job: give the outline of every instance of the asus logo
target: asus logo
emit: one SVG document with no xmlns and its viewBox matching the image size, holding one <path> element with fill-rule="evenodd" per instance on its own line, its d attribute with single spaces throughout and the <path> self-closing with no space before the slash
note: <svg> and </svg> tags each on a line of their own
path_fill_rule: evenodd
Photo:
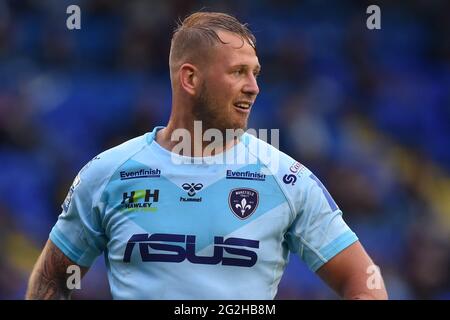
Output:
<svg viewBox="0 0 450 320">
<path fill-rule="evenodd" d="M 256 252 L 245 248 L 259 248 L 259 241 L 232 237 L 227 239 L 220 236 L 214 236 L 214 252 L 213 256 L 196 256 L 196 236 L 192 235 L 168 234 L 156 233 L 154 234 L 135 234 L 131 236 L 127 243 L 124 255 L 123 262 L 130 263 L 132 253 L 136 244 L 138 244 L 141 258 L 143 262 L 165 262 L 180 263 L 187 259 L 191 263 L 198 264 L 215 265 L 219 264 L 231 266 L 250 267 L 255 265 L 258 257 Z M 232 256 L 224 257 L 224 252 Z"/>
</svg>

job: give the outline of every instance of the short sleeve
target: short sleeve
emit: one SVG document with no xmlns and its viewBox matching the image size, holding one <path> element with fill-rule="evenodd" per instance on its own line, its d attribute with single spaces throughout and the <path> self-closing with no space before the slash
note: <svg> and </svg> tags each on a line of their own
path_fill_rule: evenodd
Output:
<svg viewBox="0 0 450 320">
<path fill-rule="evenodd" d="M 333 199 L 319 179 L 308 169 L 304 168 L 299 175 L 301 182 L 301 189 L 298 194 L 301 197 L 294 221 L 290 226 L 286 234 L 286 238 L 290 251 L 298 254 L 311 270 L 315 272 L 325 263 L 337 254 L 353 243 L 358 240 L 357 236 L 348 226 L 343 219 L 342 212 L 338 207 Z"/>
<path fill-rule="evenodd" d="M 104 251 L 106 244 L 106 237 L 102 225 L 97 201 L 100 190 L 96 177 L 95 166 L 91 166 L 91 162 L 97 160 L 94 157 L 79 173 L 74 180 L 62 205 L 62 212 L 59 216 L 57 221 L 50 233 L 50 240 L 71 260 L 80 265 L 88 267 L 92 265 L 96 257 Z"/>
</svg>

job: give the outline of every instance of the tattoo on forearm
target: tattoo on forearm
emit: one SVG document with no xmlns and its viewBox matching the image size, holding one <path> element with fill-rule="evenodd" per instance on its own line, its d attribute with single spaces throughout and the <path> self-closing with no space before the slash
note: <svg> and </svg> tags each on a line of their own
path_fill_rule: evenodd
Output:
<svg viewBox="0 0 450 320">
<path fill-rule="evenodd" d="M 26 296 L 27 299 L 69 299 L 71 291 L 67 288 L 66 283 L 67 275 L 66 271 L 68 267 L 73 264 L 55 245 L 50 242 L 48 242 L 38 260 L 30 278 L 29 285 Z"/>
</svg>

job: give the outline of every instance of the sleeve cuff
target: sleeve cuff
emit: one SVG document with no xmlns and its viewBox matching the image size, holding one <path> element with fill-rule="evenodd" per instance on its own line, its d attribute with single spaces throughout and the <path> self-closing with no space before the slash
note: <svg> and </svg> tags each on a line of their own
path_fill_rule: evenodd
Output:
<svg viewBox="0 0 450 320">
<path fill-rule="evenodd" d="M 55 225 L 51 231 L 49 237 L 52 242 L 71 260 L 77 264 L 84 267 L 90 267 L 94 261 L 97 256 L 98 255 L 90 254 L 86 251 L 84 252 L 73 246 L 69 240 L 65 237 L 63 233 L 59 231 Z"/>
<path fill-rule="evenodd" d="M 320 267 L 331 259 L 340 252 L 358 240 L 358 238 L 355 233 L 351 231 L 347 231 L 347 232 L 341 235 L 319 251 L 321 256 L 323 260 L 316 257 L 315 261 L 310 264 L 310 269 L 315 273 Z"/>
</svg>

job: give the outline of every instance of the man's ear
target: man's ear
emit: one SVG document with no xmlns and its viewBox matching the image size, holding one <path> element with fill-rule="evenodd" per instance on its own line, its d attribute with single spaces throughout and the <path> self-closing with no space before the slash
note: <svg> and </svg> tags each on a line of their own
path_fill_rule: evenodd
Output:
<svg viewBox="0 0 450 320">
<path fill-rule="evenodd" d="M 191 64 L 187 63 L 186 63 L 182 65 L 181 65 L 179 73 L 179 78 L 181 86 L 187 93 L 193 96 L 194 96 L 198 93 L 200 82 L 199 75 L 199 71 L 197 67 Z"/>
</svg>

